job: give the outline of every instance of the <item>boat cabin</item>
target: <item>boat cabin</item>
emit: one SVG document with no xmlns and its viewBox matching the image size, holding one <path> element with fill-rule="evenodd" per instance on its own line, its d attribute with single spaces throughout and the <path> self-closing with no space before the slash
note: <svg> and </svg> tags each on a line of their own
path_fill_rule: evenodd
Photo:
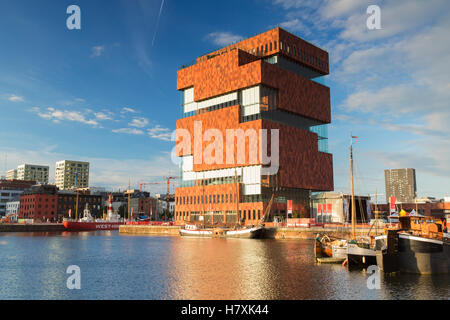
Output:
<svg viewBox="0 0 450 320">
<path fill-rule="evenodd" d="M 434 218 L 432 217 L 426 217 L 405 216 L 399 217 L 400 225 L 400 229 L 410 232 L 414 235 L 430 238 L 438 239 L 442 240 L 443 234 L 448 232 L 447 229 L 447 224 L 445 219 Z"/>
</svg>

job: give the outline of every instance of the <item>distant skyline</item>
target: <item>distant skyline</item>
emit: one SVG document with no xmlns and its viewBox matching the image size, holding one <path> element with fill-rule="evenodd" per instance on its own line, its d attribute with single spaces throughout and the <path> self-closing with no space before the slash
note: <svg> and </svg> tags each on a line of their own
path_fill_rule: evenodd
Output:
<svg viewBox="0 0 450 320">
<path fill-rule="evenodd" d="M 170 138 L 181 112 L 181 98 L 176 89 L 176 73 L 178 68 L 199 56 L 274 27 L 279 26 L 328 51 L 330 55 L 330 74 L 324 83 L 331 88 L 332 123 L 329 128 L 329 151 L 333 154 L 335 192 L 349 192 L 349 152 L 350 132 L 359 137 L 355 146 L 356 176 L 356 193 L 365 194 L 384 193 L 384 169 L 416 168 L 418 197 L 431 196 L 440 198 L 450 194 L 450 42 L 446 40 L 450 29 L 450 3 L 445 0 L 392 0 L 376 1 L 354 0 L 270 0 L 228 1 L 112 0 L 107 3 L 99 1 L 5 1 L 1 3 L 0 37 L 2 44 L 0 55 L 0 175 L 24 163 L 50 165 L 50 181 L 54 181 L 55 162 L 66 159 L 90 162 L 90 186 L 126 189 L 129 179 L 135 188 L 139 182 L 162 182 L 162 176 L 178 175 L 178 169 L 171 161 L 170 155 L 174 145 Z M 76 3 L 81 9 L 81 30 L 67 30 L 66 25 L 66 7 Z M 367 30 L 367 6 L 374 4 L 381 7 L 381 30 Z M 149 192 L 166 192 L 162 185 L 146 187 Z"/>
</svg>

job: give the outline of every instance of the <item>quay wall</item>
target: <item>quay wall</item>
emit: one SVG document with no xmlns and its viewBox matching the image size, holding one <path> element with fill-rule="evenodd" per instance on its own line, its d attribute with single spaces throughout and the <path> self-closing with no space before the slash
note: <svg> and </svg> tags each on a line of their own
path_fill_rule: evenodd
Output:
<svg viewBox="0 0 450 320">
<path fill-rule="evenodd" d="M 152 235 L 163 235 L 172 236 L 179 235 L 180 226 L 161 226 L 141 225 L 121 225 L 119 228 L 119 234 L 129 234 Z"/>
<path fill-rule="evenodd" d="M 61 232 L 65 231 L 63 224 L 0 224 L 0 232 Z"/>
<path fill-rule="evenodd" d="M 330 237 L 333 237 L 341 239 L 345 239 L 350 240 L 352 237 L 352 233 L 351 228 L 332 228 L 314 227 L 310 228 L 292 227 L 290 228 L 276 228 L 275 239 L 315 239 L 317 234 L 326 234 Z M 369 232 L 369 229 L 356 229 L 356 236 L 367 236 Z M 375 235 L 375 230 L 370 230 L 370 235 Z"/>
<path fill-rule="evenodd" d="M 275 239 L 287 239 L 285 240 L 294 239 L 315 239 L 317 234 L 327 234 L 328 236 L 343 239 L 351 239 L 352 236 L 350 228 L 330 228 L 316 227 L 308 228 L 292 227 L 290 228 L 276 228 Z M 159 235 L 178 236 L 179 232 L 180 226 L 160 226 L 138 225 L 121 225 L 119 228 L 119 233 L 124 234 L 154 235 Z M 366 236 L 370 229 L 359 229 L 357 232 L 357 236 Z M 375 234 L 374 230 L 371 230 L 371 235 Z"/>
</svg>

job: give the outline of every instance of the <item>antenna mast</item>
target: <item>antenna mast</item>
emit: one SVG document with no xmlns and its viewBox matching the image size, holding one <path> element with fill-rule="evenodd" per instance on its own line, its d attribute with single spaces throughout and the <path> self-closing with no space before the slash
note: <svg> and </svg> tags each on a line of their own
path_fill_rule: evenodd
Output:
<svg viewBox="0 0 450 320">
<path fill-rule="evenodd" d="M 356 212 L 355 203 L 354 188 L 353 169 L 353 146 L 352 148 L 353 142 L 353 136 L 351 135 L 350 155 L 350 168 L 351 188 L 351 195 L 352 215 L 352 231 L 353 239 L 357 238 L 356 237 Z"/>
</svg>

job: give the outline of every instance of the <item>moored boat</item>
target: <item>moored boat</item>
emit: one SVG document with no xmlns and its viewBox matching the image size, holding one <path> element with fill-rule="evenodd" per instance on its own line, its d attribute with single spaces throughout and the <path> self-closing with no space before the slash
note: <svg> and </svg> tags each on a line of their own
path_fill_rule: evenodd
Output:
<svg viewBox="0 0 450 320">
<path fill-rule="evenodd" d="M 272 238 L 275 233 L 275 228 L 267 228 L 263 226 L 255 226 L 235 228 L 234 229 L 226 228 L 209 228 L 197 225 L 190 224 L 186 224 L 179 232 L 181 236 L 196 237 L 205 237 L 228 238 L 236 238 L 257 239 Z"/>
<path fill-rule="evenodd" d="M 64 227 L 69 231 L 97 231 L 114 230 L 118 230 L 120 225 L 124 224 L 123 220 L 121 219 L 119 215 L 113 212 L 112 205 L 112 196 L 110 195 L 108 199 L 108 211 L 106 220 L 98 220 L 94 219 L 90 213 L 89 207 L 87 203 L 83 213 L 83 218 L 78 220 L 64 219 L 63 222 Z"/>
<path fill-rule="evenodd" d="M 184 228 L 179 229 L 180 236 L 197 237 L 213 237 L 213 229 L 211 228 L 203 228 L 196 225 L 185 224 Z"/>
<path fill-rule="evenodd" d="M 349 241 L 347 249 L 347 264 L 349 269 L 356 268 L 366 268 L 372 265 L 376 265 L 377 263 L 376 256 L 376 252 L 374 247 L 371 242 L 371 238 L 367 237 L 366 239 L 358 239 L 358 241 L 353 240 Z"/>
<path fill-rule="evenodd" d="M 337 259 L 343 259 L 347 258 L 347 240 L 337 239 L 332 240 L 328 235 L 322 235 L 324 236 L 317 235 L 315 240 L 316 245 L 315 254 L 317 262 L 319 258 L 323 258 L 325 257 Z"/>
<path fill-rule="evenodd" d="M 62 222 L 64 226 L 68 231 L 97 231 L 114 230 L 118 230 L 119 226 L 123 224 L 123 222 L 96 221 L 94 222 L 74 221 L 70 221 L 66 220 Z"/>
<path fill-rule="evenodd" d="M 450 244 L 446 221 L 445 219 L 441 219 L 421 216 L 404 216 L 399 218 L 400 222 L 400 228 L 395 230 L 387 230 L 387 234 L 376 237 L 377 265 L 385 272 L 401 272 L 421 274 L 441 274 L 450 273 Z"/>
<path fill-rule="evenodd" d="M 276 232 L 276 228 L 267 228 L 264 223 L 266 218 L 269 214 L 275 195 L 273 192 L 267 207 L 257 226 L 243 226 L 235 223 L 233 227 L 206 227 L 205 225 L 187 224 L 179 231 L 180 236 L 199 237 L 233 238 L 261 239 L 274 238 Z M 237 213 L 240 210 L 236 210 Z"/>
<path fill-rule="evenodd" d="M 241 228 L 233 230 L 227 230 L 225 234 L 225 237 L 230 238 L 241 238 L 256 239 L 273 238 L 275 233 L 275 229 L 273 228 L 267 228 L 263 226 L 257 225 L 259 226 L 254 226 L 245 228 Z"/>
</svg>

